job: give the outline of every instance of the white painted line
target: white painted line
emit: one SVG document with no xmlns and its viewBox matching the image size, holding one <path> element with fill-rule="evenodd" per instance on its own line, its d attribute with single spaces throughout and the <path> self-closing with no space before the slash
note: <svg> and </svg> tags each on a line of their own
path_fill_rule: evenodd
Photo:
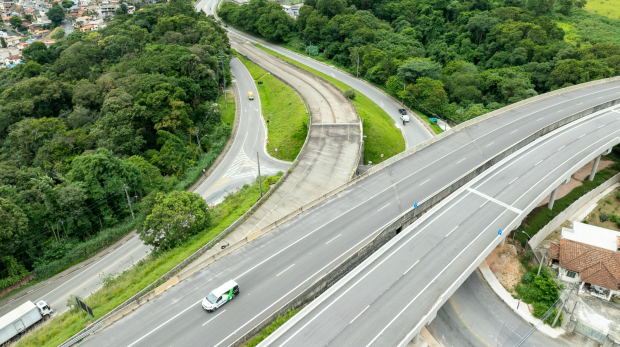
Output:
<svg viewBox="0 0 620 347">
<path fill-rule="evenodd" d="M 133 346 L 154 332 L 166 324 L 195 306 L 196 304 L 201 303 L 202 299 L 201 300 L 191 305 L 179 313 L 160 325 L 146 334 L 141 337 L 137 340 L 131 344 L 126 347 L 131 347 Z"/>
<path fill-rule="evenodd" d="M 535 121 L 539 121 L 545 118 L 543 117 L 540 118 Z"/>
<path fill-rule="evenodd" d="M 480 192 L 471 188 L 467 188 L 467 190 L 486 199 L 495 203 L 503 207 L 519 214 L 520 214 L 524 211 L 519 210 L 514 207 L 504 203 L 487 195 Z"/>
<path fill-rule="evenodd" d="M 296 264 L 293 264 L 287 268 L 275 276 L 277 277 L 286 271 L 294 266 Z"/>
<path fill-rule="evenodd" d="M 597 128 L 598 129 L 603 128 L 605 125 L 602 125 Z"/>
<path fill-rule="evenodd" d="M 467 158 L 464 158 L 460 160 L 455 163 L 457 164 L 465 160 Z"/>
<path fill-rule="evenodd" d="M 419 184 L 420 186 L 430 181 L 430 179 L 427 179 L 427 180 Z"/>
<path fill-rule="evenodd" d="M 481 208 L 487 204 L 488 202 L 488 200 L 486 200 L 481 206 L 480 204 L 480 208 Z"/>
<path fill-rule="evenodd" d="M 586 135 L 584 134 L 580 136 L 579 135 L 578 139 L 582 138 Z"/>
<path fill-rule="evenodd" d="M 575 105 L 582 105 L 584 103 L 582 102 L 577 104 Z"/>
<path fill-rule="evenodd" d="M 494 142 L 489 143 L 488 145 L 484 146 L 487 147 L 491 146 Z"/>
<path fill-rule="evenodd" d="M 386 205 L 382 207 L 378 210 L 376 211 L 378 212 L 382 210 L 391 204 L 392 203 L 390 203 L 386 204 Z"/>
<path fill-rule="evenodd" d="M 564 110 L 560 110 L 555 113 L 560 113 Z"/>
<path fill-rule="evenodd" d="M 541 160 L 534 165 L 535 166 L 536 166 L 544 161 L 542 160 Z"/>
<path fill-rule="evenodd" d="M 369 304 L 365 309 L 364 307 L 364 311 L 363 309 L 353 320 L 351 320 L 349 324 L 353 323 L 357 318 L 367 310 L 370 306 Z"/>
<path fill-rule="evenodd" d="M 565 148 L 565 145 L 563 145 L 563 146 L 557 149 L 556 151 L 560 151 L 561 149 Z"/>
<path fill-rule="evenodd" d="M 510 134 L 516 133 L 519 129 L 514 129 L 516 130 L 513 130 Z"/>
<path fill-rule="evenodd" d="M 605 98 L 602 96 L 600 97 L 598 97 L 597 100 L 600 99 Z"/>
<path fill-rule="evenodd" d="M 342 235 L 340 234 L 338 235 L 325 243 L 326 244 L 328 244 L 340 236 Z"/>
<path fill-rule="evenodd" d="M 223 314 L 226 310 L 224 310 L 218 314 L 214 317 L 209 320 L 203 324 L 201 325 L 204 326 L 216 318 L 220 316 L 219 315 Z"/>
<path fill-rule="evenodd" d="M 445 236 L 446 238 L 460 226 L 458 225 L 456 226 Z"/>
<path fill-rule="evenodd" d="M 419 260 L 417 261 L 402 274 L 405 275 L 419 262 Z"/>
<path fill-rule="evenodd" d="M 519 177 L 517 177 L 511 181 L 508 185 L 510 185 L 516 181 Z"/>
</svg>

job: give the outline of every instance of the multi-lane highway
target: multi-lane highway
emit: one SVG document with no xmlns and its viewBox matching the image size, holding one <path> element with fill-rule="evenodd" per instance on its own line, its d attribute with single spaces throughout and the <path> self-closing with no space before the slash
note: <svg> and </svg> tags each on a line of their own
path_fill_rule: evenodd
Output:
<svg viewBox="0 0 620 347">
<path fill-rule="evenodd" d="M 446 184 L 539 129 L 569 115 L 619 97 L 620 81 L 613 81 L 540 99 L 465 129 L 427 147 L 354 185 L 331 199 L 223 258 L 137 310 L 114 325 L 86 340 L 85 344 L 94 346 L 104 341 L 119 346 L 200 344 L 206 346 L 222 346 L 231 343 L 238 336 L 251 328 L 362 246 L 384 225 L 412 206 L 415 201 L 420 201 L 433 194 Z M 229 279 L 235 279 L 241 286 L 241 296 L 214 314 L 206 314 L 197 304 L 207 292 Z M 431 244 L 435 236 L 431 235 L 429 240 L 419 238 L 416 242 Z M 483 204 L 485 199 L 472 193 L 470 199 L 480 199 Z M 499 209 L 499 205 L 491 203 L 490 208 Z M 494 210 L 482 213 L 503 213 Z M 511 214 L 503 211 L 504 219 Z"/>
<path fill-rule="evenodd" d="M 261 345 L 266 346 L 405 346 L 421 328 L 432 320 L 436 312 L 475 268 L 505 236 L 499 230 L 511 230 L 552 190 L 562 181 L 595 157 L 620 142 L 620 107 L 614 107 L 568 125 L 548 135 L 491 168 L 451 195 L 392 240 L 366 261 L 302 311 Z"/>
<path fill-rule="evenodd" d="M 194 192 L 200 194 L 210 205 L 219 203 L 225 195 L 246 183 L 250 183 L 257 178 L 257 167 L 256 152 L 260 156 L 261 171 L 262 175 L 271 175 L 289 169 L 290 163 L 278 160 L 268 155 L 265 151 L 266 128 L 261 115 L 260 98 L 251 74 L 238 59 L 231 59 L 231 69 L 236 81 L 240 96 L 240 118 L 236 136 L 227 155 L 213 172 Z M 57 314 L 67 310 L 66 302 L 70 295 L 76 295 L 85 298 L 101 287 L 101 279 L 110 274 L 119 273 L 131 266 L 150 252 L 150 247 L 143 244 L 139 237 L 133 236 L 111 252 L 98 255 L 94 262 L 90 263 L 63 277 L 56 276 L 45 286 L 38 285 L 24 295 L 12 301 L 8 297 L 0 307 L 0 317 L 28 300 L 35 301 L 42 299 L 49 303 Z M 249 90 L 255 94 L 255 100 L 251 101 L 246 97 Z"/>
</svg>

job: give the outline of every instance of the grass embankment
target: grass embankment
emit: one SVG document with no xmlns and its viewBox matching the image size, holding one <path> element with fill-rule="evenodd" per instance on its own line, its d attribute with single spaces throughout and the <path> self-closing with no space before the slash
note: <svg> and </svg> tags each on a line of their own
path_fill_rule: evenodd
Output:
<svg viewBox="0 0 620 347">
<path fill-rule="evenodd" d="M 271 334 L 274 332 L 302 309 L 301 307 L 296 309 L 287 311 L 287 313 L 281 316 L 278 316 L 277 319 L 268 326 L 262 330 L 255 336 L 243 345 L 243 347 L 254 347 L 267 338 Z"/>
<path fill-rule="evenodd" d="M 299 153 L 307 136 L 309 116 L 299 95 L 291 88 L 252 62 L 238 55 L 241 62 L 247 67 L 255 81 L 264 82 L 257 85 L 263 116 L 267 125 L 268 137 L 267 149 L 270 155 L 282 160 L 293 161 Z"/>
<path fill-rule="evenodd" d="M 221 113 L 221 120 L 223 124 L 230 125 L 231 127 L 234 123 L 235 113 L 236 109 L 234 93 L 231 91 L 227 91 L 226 95 L 226 99 L 228 106 L 226 107 L 225 99 L 223 94 L 218 100 L 218 103 L 220 107 Z"/>
<path fill-rule="evenodd" d="M 620 0 L 591 0 L 587 2 L 586 7 L 584 7 L 586 11 L 597 14 L 605 16 L 611 18 L 620 18 Z"/>
<path fill-rule="evenodd" d="M 135 266 L 111 280 L 105 282 L 104 287 L 83 301 L 91 307 L 96 318 L 101 317 L 159 278 L 211 240 L 235 221 L 248 210 L 256 202 L 260 195 L 258 183 L 254 181 L 253 185 L 245 185 L 239 192 L 226 196 L 223 201 L 213 209 L 213 222 L 210 228 L 194 236 L 180 247 L 148 257 L 139 262 Z M 73 309 L 55 318 L 45 325 L 19 340 L 15 347 L 37 346 L 44 347 L 50 347 L 57 346 L 87 326 L 89 322 L 89 318 L 83 318 L 77 310 Z M 270 183 L 275 183 L 282 174 L 276 176 L 266 177 L 261 184 L 264 192 L 268 191 Z"/>
<path fill-rule="evenodd" d="M 620 163 L 617 163 L 598 172 L 593 181 L 584 180 L 581 186 L 575 188 L 565 196 L 556 200 L 552 210 L 549 210 L 546 205 L 535 208 L 524 220 L 520 226 L 513 233 L 515 239 L 519 241 L 524 248 L 528 239 L 524 234 L 519 231 L 523 230 L 531 237 L 534 235 L 554 218 L 582 196 L 589 192 L 612 177 L 620 171 Z M 612 156 L 607 156 L 607 158 L 616 161 L 620 160 Z"/>
<path fill-rule="evenodd" d="M 352 101 L 364 122 L 364 132 L 365 138 L 364 158 L 365 162 L 372 161 L 373 165 L 379 163 L 405 150 L 405 142 L 401 131 L 395 126 L 394 121 L 387 113 L 367 97 L 356 90 L 357 97 Z M 314 74 L 324 78 L 333 84 L 343 92 L 351 87 L 337 79 L 305 65 L 285 56 L 259 45 L 258 47 L 270 54 L 279 57 L 288 62 Z M 380 154 L 384 155 L 383 159 Z"/>
</svg>

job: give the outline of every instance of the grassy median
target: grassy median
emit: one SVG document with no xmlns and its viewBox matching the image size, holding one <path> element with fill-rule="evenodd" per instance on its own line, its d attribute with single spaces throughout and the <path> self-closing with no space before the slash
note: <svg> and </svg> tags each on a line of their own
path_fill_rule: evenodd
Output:
<svg viewBox="0 0 620 347">
<path fill-rule="evenodd" d="M 405 150 L 405 142 L 401 130 L 396 127 L 394 121 L 387 113 L 371 100 L 356 90 L 356 99 L 352 100 L 364 122 L 364 132 L 365 138 L 364 157 L 365 163 L 371 161 L 376 164 L 395 155 Z M 279 57 L 288 62 L 326 79 L 344 92 L 351 87 L 337 79 L 271 50 L 260 45 L 257 46 L 270 54 Z"/>
<path fill-rule="evenodd" d="M 223 231 L 247 211 L 258 199 L 260 195 L 258 183 L 254 181 L 253 185 L 247 185 L 238 192 L 227 196 L 222 203 L 213 208 L 213 222 L 210 228 L 196 235 L 180 247 L 148 257 L 139 262 L 135 266 L 114 278 L 110 277 L 101 279 L 105 286 L 83 301 L 92 308 L 96 320 L 104 315 L 158 279 L 175 266 L 184 260 Z M 14 347 L 38 346 L 43 347 L 50 347 L 57 346 L 86 327 L 89 323 L 89 319 L 83 317 L 77 310 L 73 309 L 64 313 L 53 319 L 48 323 L 19 340 Z M 281 176 L 281 172 L 279 175 L 263 178 L 262 186 L 264 193 L 268 190 L 270 184 L 275 183 Z"/>
<path fill-rule="evenodd" d="M 239 59 L 249 70 L 255 81 L 263 83 L 257 85 L 262 111 L 262 115 L 267 125 L 268 135 L 267 151 L 274 157 L 282 160 L 293 161 L 299 153 L 306 139 L 309 120 L 309 116 L 301 98 L 293 89 L 252 62 L 238 55 Z"/>
</svg>

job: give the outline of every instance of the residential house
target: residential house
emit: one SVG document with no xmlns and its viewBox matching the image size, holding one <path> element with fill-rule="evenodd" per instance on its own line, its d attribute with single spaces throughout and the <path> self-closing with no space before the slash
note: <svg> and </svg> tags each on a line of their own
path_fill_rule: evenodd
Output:
<svg viewBox="0 0 620 347">
<path fill-rule="evenodd" d="M 22 64 L 22 56 L 20 55 L 13 55 L 15 56 L 10 56 L 4 59 L 4 66 L 9 67 L 9 68 L 14 66 L 18 64 Z"/>
<path fill-rule="evenodd" d="M 8 37 L 8 33 L 3 31 L 0 31 L 0 37 Z"/>
<path fill-rule="evenodd" d="M 292 5 L 282 4 L 282 6 L 285 12 L 290 16 L 295 19 L 297 18 L 299 14 L 299 10 L 301 6 L 300 4 Z"/>
<path fill-rule="evenodd" d="M 114 13 L 116 9 L 118 6 L 114 4 L 102 4 L 100 7 L 100 11 L 102 16 L 114 16 Z"/>
<path fill-rule="evenodd" d="M 11 16 L 3 16 L 2 19 L 3 22 L 7 24 L 9 24 L 9 23 Z"/>
<path fill-rule="evenodd" d="M 8 36 L 4 38 L 7 45 L 7 47 L 16 47 L 18 43 L 22 41 L 22 38 L 17 36 Z"/>
<path fill-rule="evenodd" d="M 97 30 L 97 28 L 95 28 L 95 25 L 89 24 L 88 25 L 82 26 L 80 29 L 81 32 L 85 32 Z"/>
<path fill-rule="evenodd" d="M 596 296 L 609 301 L 612 295 L 620 295 L 620 232 L 615 231 L 573 221 L 572 229 L 562 228 L 562 238 L 559 244 L 555 243 L 550 243 L 549 256 L 553 267 L 558 267 L 558 276 L 560 280 L 570 283 L 580 283 L 579 293 L 589 292 L 591 296 Z"/>
</svg>

